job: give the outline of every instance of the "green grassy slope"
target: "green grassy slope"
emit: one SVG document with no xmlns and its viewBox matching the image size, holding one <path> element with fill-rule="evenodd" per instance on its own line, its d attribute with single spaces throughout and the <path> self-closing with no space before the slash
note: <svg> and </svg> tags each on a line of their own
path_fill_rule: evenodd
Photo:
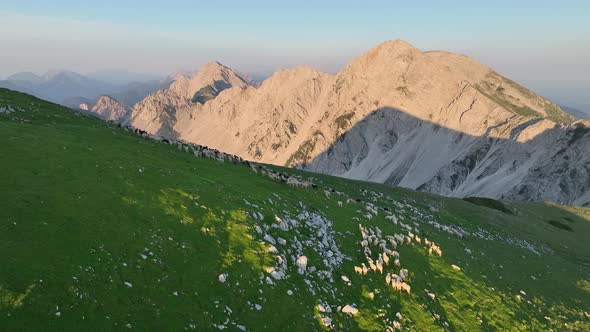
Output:
<svg viewBox="0 0 590 332">
<path fill-rule="evenodd" d="M 431 331 L 498 330 L 590 330 L 590 250 L 586 242 L 590 234 L 590 210 L 549 204 L 503 203 L 510 213 L 463 201 L 380 185 L 281 169 L 313 179 L 319 188 L 295 188 L 276 182 L 244 166 L 195 157 L 174 147 L 142 138 L 101 121 L 19 93 L 0 88 L 0 110 L 17 106 L 20 110 L 0 116 L 0 331 L 32 330 L 55 331 L 84 330 L 196 330 L 301 331 L 322 330 L 321 317 L 331 318 L 335 330 L 385 330 L 398 320 L 403 330 Z M 386 218 L 387 210 L 426 238 L 440 245 L 443 257 L 429 256 L 426 245 L 414 243 L 397 246 L 402 268 L 408 269 L 412 294 L 398 293 L 384 283 L 385 276 L 371 271 L 365 277 L 354 273 L 353 267 L 365 263 L 358 224 L 383 230 L 383 234 L 408 234 Z M 321 240 L 318 230 L 304 225 L 303 212 L 325 222 L 325 239 L 334 240 L 338 250 L 348 258 L 327 267 L 319 253 Z M 276 249 L 287 260 L 286 279 L 275 280 L 267 271 L 280 265 L 262 235 L 286 239 L 286 245 L 276 244 Z M 306 274 L 299 274 L 291 256 L 296 254 L 295 243 L 309 259 Z M 463 229 L 470 235 L 463 237 L 433 227 L 434 223 Z M 278 229 L 276 217 L 300 222 L 288 230 Z M 360 310 L 354 317 L 337 311 L 337 306 L 352 305 Z M 367 201 L 378 210 L 377 216 L 367 220 Z M 333 271 L 331 280 L 311 268 Z M 330 305 L 332 313 L 320 313 L 319 303 Z M 401 269 L 390 264 L 384 270 L 397 273 Z M 343 193 L 326 195 L 326 187 Z M 217 280 L 221 273 L 227 273 L 226 283 Z M 341 276 L 348 276 L 351 286 L 342 281 Z M 379 249 L 371 245 L 374 259 Z M 254 217 L 254 212 L 263 214 L 263 220 Z M 363 200 L 347 204 L 347 198 Z"/>
</svg>

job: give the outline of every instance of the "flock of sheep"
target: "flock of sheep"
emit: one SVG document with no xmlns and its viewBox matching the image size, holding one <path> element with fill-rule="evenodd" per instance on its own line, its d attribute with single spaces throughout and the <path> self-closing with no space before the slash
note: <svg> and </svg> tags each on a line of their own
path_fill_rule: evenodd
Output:
<svg viewBox="0 0 590 332">
<path fill-rule="evenodd" d="M 359 229 L 362 239 L 359 243 L 363 250 L 364 256 L 369 266 L 368 269 L 364 262 L 359 266 L 354 266 L 355 273 L 366 276 L 369 270 L 383 274 L 385 266 L 389 265 L 392 259 L 395 267 L 400 267 L 400 253 L 394 249 L 404 244 L 411 244 L 413 240 L 420 245 L 423 241 L 409 230 L 407 235 L 398 234 L 390 235 L 384 235 L 379 227 L 370 228 L 366 228 L 359 224 Z M 391 273 L 387 273 L 385 279 L 386 284 L 397 291 L 404 291 L 410 294 L 411 290 L 410 286 L 406 281 L 409 274 L 407 269 L 399 268 L 399 274 Z M 442 256 L 442 252 L 439 246 L 425 238 L 423 242 L 429 249 L 429 254 Z M 373 258 L 373 254 L 370 246 L 377 247 L 379 251 L 376 261 Z M 411 226 L 399 222 L 403 229 Z M 399 224 L 397 220 L 390 218 L 395 224 Z M 389 244 L 393 249 L 388 248 Z"/>
<path fill-rule="evenodd" d="M 273 286 L 277 281 L 288 278 L 287 267 L 288 269 L 287 256 L 291 256 L 291 260 L 296 267 L 299 274 L 307 275 L 311 273 L 329 281 L 333 282 L 333 271 L 347 258 L 338 249 L 333 238 L 330 221 L 317 214 L 304 211 L 295 218 L 286 217 L 282 219 L 275 215 L 275 223 L 270 226 L 266 222 L 255 228 L 267 246 L 267 252 L 276 255 L 276 266 L 265 268 L 266 276 L 261 276 L 261 281 Z M 366 275 L 370 272 L 384 274 L 386 285 L 399 292 L 411 293 L 411 287 L 408 282 L 409 271 L 401 266 L 399 252 L 395 250 L 401 245 L 422 244 L 428 248 L 429 255 L 443 256 L 439 245 L 427 239 L 419 236 L 418 224 L 414 222 L 414 227 L 401 221 L 391 212 L 383 208 L 386 214 L 385 219 L 400 227 L 406 234 L 384 235 L 379 227 L 363 227 L 359 222 L 359 229 L 362 238 L 359 242 L 367 262 L 354 267 L 354 272 L 360 275 Z M 276 171 L 268 167 L 245 160 L 238 156 L 227 154 L 212 148 L 182 141 L 169 140 L 134 128 L 127 128 L 141 136 L 178 146 L 179 150 L 191 152 L 196 156 L 242 164 L 250 168 L 256 173 L 291 186 L 305 188 L 317 188 L 316 184 L 302 177 Z M 365 202 L 365 213 L 361 216 L 368 221 L 379 214 L 379 208 L 370 202 L 382 198 L 383 194 L 364 190 L 361 195 L 370 196 Z M 458 227 L 442 225 L 433 220 L 424 220 L 436 229 L 461 237 L 469 234 Z M 303 247 L 313 248 L 323 260 L 323 270 L 314 265 L 310 270 L 308 257 L 303 254 Z M 323 192 L 328 199 L 333 194 L 346 196 L 345 201 L 337 201 L 337 207 L 364 201 L 358 198 L 352 199 L 342 192 L 326 187 Z M 289 240 L 272 236 L 268 232 L 272 227 L 285 231 L 292 231 L 297 235 Z M 297 236 L 302 236 L 300 225 L 315 233 L 315 239 L 299 240 Z M 338 307 L 338 311 L 353 315 L 358 314 L 358 309 L 348 304 Z M 309 292 L 314 295 L 321 289 L 315 289 L 309 279 L 305 279 Z M 401 323 L 395 320 L 387 330 L 401 330 Z M 331 318 L 321 315 L 321 322 L 327 327 L 331 327 Z M 225 282 L 228 276 L 225 272 L 219 275 L 219 282 Z M 263 220 L 262 214 L 254 212 L 252 216 L 256 219 Z M 342 275 L 342 279 L 346 284 L 351 285 L 350 279 Z M 397 273 L 385 271 L 390 264 Z M 379 252 L 374 260 L 373 251 Z M 395 315 L 401 321 L 401 313 Z M 434 294 L 429 293 L 430 298 L 435 298 Z M 358 216 L 352 220 L 360 220 Z"/>
</svg>

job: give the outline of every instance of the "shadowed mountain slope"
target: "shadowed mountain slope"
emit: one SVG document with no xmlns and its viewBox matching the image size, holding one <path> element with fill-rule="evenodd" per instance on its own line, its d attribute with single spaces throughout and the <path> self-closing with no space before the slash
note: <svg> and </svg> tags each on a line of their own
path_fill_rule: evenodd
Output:
<svg viewBox="0 0 590 332">
<path fill-rule="evenodd" d="M 588 170 L 572 162 L 571 167 L 552 154 L 557 146 L 561 156 L 569 157 L 587 151 L 586 145 L 578 144 L 571 147 L 566 137 L 576 128 L 576 137 L 584 138 L 588 122 L 578 122 L 556 105 L 468 57 L 443 51 L 422 52 L 401 39 L 379 44 L 351 62 L 336 75 L 328 75 L 306 67 L 278 71 L 257 88 L 243 85 L 227 89 L 201 103 L 189 102 L 196 89 L 180 89 L 184 93 L 167 93 L 152 103 L 149 111 L 136 106 L 131 124 L 149 132 L 210 146 L 252 160 L 279 165 L 307 167 L 314 171 L 359 179 L 390 183 L 441 194 L 460 196 L 464 194 L 530 200 L 551 199 L 559 202 L 580 204 L 588 201 Z M 379 139 L 341 144 L 330 157 L 335 162 L 313 161 L 321 154 L 337 144 L 353 127 Z M 398 110 L 408 116 L 408 121 L 384 114 L 378 121 L 364 121 L 379 109 Z M 570 172 L 571 181 L 555 184 L 551 172 Z M 464 142 L 453 147 L 461 135 L 468 137 L 485 137 L 470 144 Z M 424 141 L 394 137 L 405 133 L 420 134 Z M 475 170 L 471 164 L 482 160 L 488 152 L 496 154 Z M 380 140 L 404 139 L 408 144 L 393 146 L 393 142 L 380 145 Z M 442 137 L 435 132 L 441 126 L 457 134 Z M 545 190 L 536 190 L 538 181 L 554 183 Z M 486 139 L 514 142 L 492 147 Z M 536 140 L 532 139 L 548 130 L 554 134 Z M 342 169 L 359 162 L 360 156 L 364 165 L 351 169 Z M 364 148 L 364 152 L 373 151 L 369 158 L 356 155 Z M 495 186 L 487 187 L 480 180 L 485 177 Z M 383 165 L 382 155 L 388 155 L 389 161 Z M 382 132 L 382 128 L 393 128 L 394 132 Z M 520 144 L 531 140 L 539 144 Z M 505 189 L 499 187 L 509 179 Z M 420 164 L 407 164 L 414 160 Z"/>
</svg>

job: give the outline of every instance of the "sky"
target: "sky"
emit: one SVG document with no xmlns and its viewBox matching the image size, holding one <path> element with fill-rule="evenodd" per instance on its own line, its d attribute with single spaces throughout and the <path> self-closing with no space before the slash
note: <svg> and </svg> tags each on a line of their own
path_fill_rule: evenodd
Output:
<svg viewBox="0 0 590 332">
<path fill-rule="evenodd" d="M 48 1 L 0 0 L 0 78 L 21 71 L 30 71 L 40 74 L 50 69 L 67 69 L 85 74 L 105 70 L 121 70 L 159 75 L 166 75 L 181 69 L 194 70 L 204 63 L 215 60 L 245 73 L 269 73 L 279 68 L 308 65 L 327 72 L 335 72 L 361 53 L 385 40 L 400 38 L 423 50 L 442 49 L 469 55 L 513 79 L 522 81 L 589 80 L 590 66 L 590 1 L 369 1 L 318 1 L 184 1 L 180 0 L 150 1 L 125 0 L 77 1 L 54 0 Z"/>
</svg>

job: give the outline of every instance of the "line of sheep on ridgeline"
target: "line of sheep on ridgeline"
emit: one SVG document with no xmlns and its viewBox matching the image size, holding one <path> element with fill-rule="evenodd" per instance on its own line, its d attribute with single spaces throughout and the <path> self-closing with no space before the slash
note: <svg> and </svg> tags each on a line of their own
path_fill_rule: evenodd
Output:
<svg viewBox="0 0 590 332">
<path fill-rule="evenodd" d="M 142 137 L 162 142 L 168 144 L 178 146 L 178 149 L 193 153 L 197 157 L 201 157 L 223 161 L 227 161 L 246 166 L 251 168 L 255 173 L 267 176 L 275 181 L 283 183 L 295 187 L 308 188 L 310 187 L 317 188 L 316 184 L 304 179 L 300 176 L 293 175 L 282 172 L 278 172 L 268 167 L 244 159 L 236 155 L 226 153 L 210 147 L 191 143 L 181 140 L 174 140 L 165 138 L 131 126 L 126 126 L 118 123 L 117 125 Z M 109 123 L 116 124 L 110 120 Z"/>
</svg>

